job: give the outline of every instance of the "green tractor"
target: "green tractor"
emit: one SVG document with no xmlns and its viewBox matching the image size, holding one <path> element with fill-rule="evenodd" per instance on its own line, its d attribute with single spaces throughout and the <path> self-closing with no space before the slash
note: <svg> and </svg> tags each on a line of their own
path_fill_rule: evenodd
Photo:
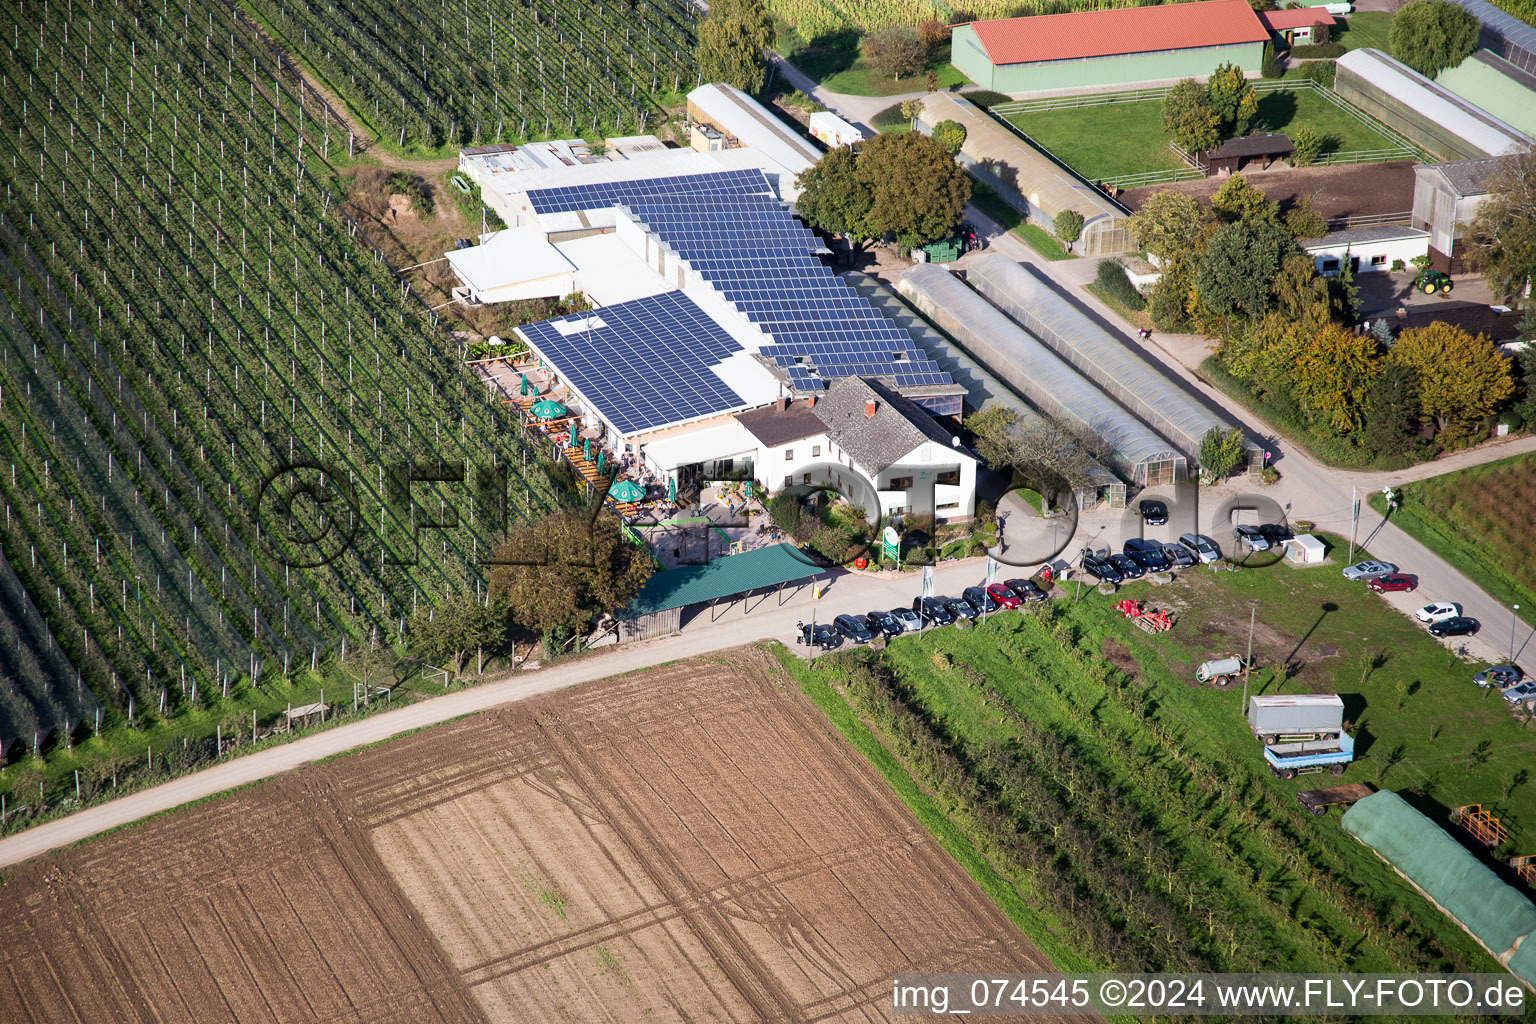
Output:
<svg viewBox="0 0 1536 1024">
<path fill-rule="evenodd" d="M 1437 292 L 1450 293 L 1453 288 L 1453 283 L 1449 275 L 1441 271 L 1430 269 L 1424 269 L 1417 277 L 1414 284 L 1415 289 L 1427 295 Z"/>
</svg>

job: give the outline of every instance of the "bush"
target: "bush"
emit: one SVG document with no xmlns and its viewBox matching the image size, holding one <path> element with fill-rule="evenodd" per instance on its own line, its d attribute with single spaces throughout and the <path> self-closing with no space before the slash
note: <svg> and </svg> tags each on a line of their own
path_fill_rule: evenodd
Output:
<svg viewBox="0 0 1536 1024">
<path fill-rule="evenodd" d="M 1302 60 L 1321 58 L 1336 58 L 1344 55 L 1348 50 L 1340 43 L 1326 43 L 1325 44 L 1305 45 L 1293 47 L 1290 52 L 1292 58 Z"/>
<path fill-rule="evenodd" d="M 420 214 L 429 215 L 434 212 L 435 204 L 431 186 L 420 176 L 406 171 L 397 171 L 390 174 L 387 183 L 387 189 L 390 193 L 405 194 Z"/>
<path fill-rule="evenodd" d="M 853 544 L 846 532 L 836 527 L 823 525 L 815 530 L 806 546 L 832 563 L 839 565 L 848 562 Z"/>
<path fill-rule="evenodd" d="M 964 98 L 978 107 L 986 109 L 994 105 L 1011 101 L 1011 97 L 1005 94 L 990 90 L 979 90 L 965 93 Z"/>
<path fill-rule="evenodd" d="M 1291 158 L 1292 165 L 1296 167 L 1304 167 L 1313 163 L 1321 152 L 1324 142 L 1323 136 L 1311 124 L 1301 123 L 1293 129 L 1290 136 L 1294 147 Z"/>
<path fill-rule="evenodd" d="M 794 494 L 781 493 L 768 501 L 768 512 L 776 527 L 786 534 L 792 535 L 799 526 L 802 516 L 802 507 Z"/>
<path fill-rule="evenodd" d="M 1101 259 L 1098 264 L 1096 281 L 1100 288 L 1114 300 L 1134 311 L 1145 309 L 1146 301 L 1130 280 L 1124 266 L 1115 259 Z"/>
<path fill-rule="evenodd" d="M 1265 43 L 1263 58 L 1261 64 L 1261 74 L 1264 79 L 1277 79 L 1282 78 L 1284 72 L 1279 60 L 1272 42 Z"/>
<path fill-rule="evenodd" d="M 964 126 L 953 120 L 944 120 L 935 125 L 931 136 L 942 145 L 951 156 L 958 154 L 963 146 L 966 136 L 966 130 Z"/>
<path fill-rule="evenodd" d="M 910 119 L 902 113 L 902 104 L 898 103 L 878 111 L 871 119 L 871 126 L 877 129 L 883 129 L 903 126 L 910 123 Z"/>
<path fill-rule="evenodd" d="M 1064 243 L 1069 246 L 1080 238 L 1085 221 L 1083 216 L 1079 211 L 1069 209 L 1058 212 L 1053 221 L 1054 234 Z"/>
<path fill-rule="evenodd" d="M 1336 69 L 1336 62 L 1332 60 L 1317 60 L 1303 64 L 1299 73 L 1300 77 L 1315 82 L 1322 87 L 1332 89 L 1334 84 Z"/>
</svg>

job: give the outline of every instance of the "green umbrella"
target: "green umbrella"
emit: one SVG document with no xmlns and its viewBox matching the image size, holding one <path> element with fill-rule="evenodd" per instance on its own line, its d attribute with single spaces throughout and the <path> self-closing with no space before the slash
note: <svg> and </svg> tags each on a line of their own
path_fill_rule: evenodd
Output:
<svg viewBox="0 0 1536 1024">
<path fill-rule="evenodd" d="M 743 487 L 743 493 L 745 498 L 750 499 L 752 496 L 752 482 L 749 480 L 744 482 Z"/>
<path fill-rule="evenodd" d="M 582 445 L 584 457 L 587 461 L 591 461 L 592 456 L 591 451 L 591 438 L 583 438 Z"/>
<path fill-rule="evenodd" d="M 565 415 L 567 410 L 562 404 L 551 399 L 543 399 L 533 404 L 531 411 L 534 416 L 542 420 L 550 420 L 559 418 Z"/>
<path fill-rule="evenodd" d="M 611 487 L 609 494 L 617 501 L 625 503 L 637 501 L 644 497 L 645 490 L 629 480 L 619 480 Z"/>
<path fill-rule="evenodd" d="M 676 504 L 677 496 L 676 482 L 675 478 L 670 478 L 668 482 L 668 502 L 672 504 Z"/>
<path fill-rule="evenodd" d="M 571 449 L 576 449 L 578 446 L 574 423 L 567 434 L 567 446 Z"/>
<path fill-rule="evenodd" d="M 605 472 L 606 462 L 604 452 L 600 450 L 598 454 L 597 465 L 597 471 L 600 475 Z"/>
<path fill-rule="evenodd" d="M 529 394 L 530 386 L 529 382 L 525 374 L 520 374 L 520 396 L 526 396 Z"/>
</svg>

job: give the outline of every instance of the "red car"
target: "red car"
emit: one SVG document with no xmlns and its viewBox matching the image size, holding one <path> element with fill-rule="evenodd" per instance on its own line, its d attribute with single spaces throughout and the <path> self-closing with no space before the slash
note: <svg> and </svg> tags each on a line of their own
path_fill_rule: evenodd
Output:
<svg viewBox="0 0 1536 1024">
<path fill-rule="evenodd" d="M 1388 574 L 1370 580 L 1368 585 L 1375 592 L 1394 592 L 1398 591 L 1409 592 L 1416 589 L 1417 582 L 1415 577 L 1399 574 Z"/>
<path fill-rule="evenodd" d="M 1020 599 L 1012 590 L 1001 584 L 994 583 L 986 588 L 987 594 L 1002 607 L 1006 609 L 1018 608 L 1021 603 Z"/>
</svg>

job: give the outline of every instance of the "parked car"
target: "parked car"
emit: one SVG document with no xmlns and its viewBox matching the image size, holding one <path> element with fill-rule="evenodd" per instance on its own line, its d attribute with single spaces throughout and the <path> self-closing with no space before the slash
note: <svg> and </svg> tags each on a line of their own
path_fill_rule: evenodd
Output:
<svg viewBox="0 0 1536 1024">
<path fill-rule="evenodd" d="M 1282 523 L 1271 523 L 1269 524 L 1261 524 L 1258 528 L 1261 535 L 1270 542 L 1271 547 L 1278 548 L 1294 537 L 1293 531 L 1287 526 Z"/>
<path fill-rule="evenodd" d="M 1003 606 L 990 595 L 987 590 L 979 586 L 972 586 L 964 589 L 962 593 L 964 600 L 979 612 L 989 614 L 1000 610 Z"/>
<path fill-rule="evenodd" d="M 1178 544 L 1162 546 L 1162 552 L 1169 562 L 1171 566 L 1181 568 L 1192 566 L 1198 563 L 1195 554 L 1183 546 Z"/>
<path fill-rule="evenodd" d="M 1536 702 L 1536 680 L 1530 680 L 1504 690 L 1502 695 L 1507 702 L 1514 704 Z"/>
<path fill-rule="evenodd" d="M 831 625 L 824 623 L 803 623 L 799 626 L 800 634 L 797 638 L 797 644 L 804 644 L 808 646 L 816 646 L 826 650 L 835 648 L 841 645 L 842 637 Z"/>
<path fill-rule="evenodd" d="M 1255 552 L 1268 551 L 1271 546 L 1271 542 L 1256 525 L 1240 525 L 1235 527 L 1233 533 L 1235 541 L 1241 544 L 1246 544 L 1250 550 Z"/>
<path fill-rule="evenodd" d="M 901 627 L 903 631 L 920 631 L 923 627 L 922 617 L 912 608 L 896 608 L 890 610 L 889 614 Z"/>
<path fill-rule="evenodd" d="M 1219 548 L 1210 538 L 1200 534 L 1192 533 L 1183 533 L 1178 539 L 1179 546 L 1190 552 L 1202 563 L 1213 563 L 1221 557 Z"/>
<path fill-rule="evenodd" d="M 1160 572 L 1169 568 L 1169 563 L 1160 543 L 1144 539 L 1134 538 L 1125 542 L 1124 554 L 1147 571 Z"/>
<path fill-rule="evenodd" d="M 1113 554 L 1108 557 L 1110 564 L 1126 579 L 1138 579 L 1145 575 L 1146 569 L 1129 556 L 1122 554 Z"/>
<path fill-rule="evenodd" d="M 1518 666 L 1510 665 L 1499 665 L 1475 674 L 1473 678 L 1474 683 L 1480 687 L 1494 686 L 1498 689 L 1503 690 L 1520 683 L 1524 676 L 1523 672 Z"/>
<path fill-rule="evenodd" d="M 1342 572 L 1345 578 L 1352 581 L 1365 581 L 1397 572 L 1397 566 L 1379 561 L 1367 560 L 1345 568 Z"/>
<path fill-rule="evenodd" d="M 996 604 L 1006 609 L 1018 608 L 1023 599 L 1005 584 L 993 583 L 986 588 L 986 592 Z"/>
<path fill-rule="evenodd" d="M 1082 561 L 1084 571 L 1100 581 L 1117 584 L 1121 582 L 1123 578 L 1120 572 L 1108 561 L 1090 555 L 1084 554 Z"/>
<path fill-rule="evenodd" d="M 964 619 L 975 619 L 981 614 L 979 607 L 973 605 L 963 597 L 947 597 L 941 599 L 944 603 L 944 607 L 948 610 L 957 622 Z"/>
<path fill-rule="evenodd" d="M 833 619 L 833 626 L 839 634 L 857 644 L 866 644 L 875 637 L 861 618 L 851 614 L 840 614 Z"/>
<path fill-rule="evenodd" d="M 903 626 L 893 615 L 887 612 L 876 610 L 870 612 L 863 616 L 863 621 L 873 635 L 889 638 L 900 635 L 903 631 Z"/>
<path fill-rule="evenodd" d="M 1167 505 L 1163 502 L 1156 500 L 1144 500 L 1139 503 L 1138 509 L 1145 525 L 1158 526 L 1166 525 L 1168 521 Z"/>
<path fill-rule="evenodd" d="M 1369 588 L 1377 592 L 1410 592 L 1416 589 L 1417 582 L 1415 577 L 1401 574 L 1393 573 L 1378 577 L 1369 581 Z"/>
<path fill-rule="evenodd" d="M 920 597 L 915 599 L 911 610 L 920 616 L 923 625 L 948 625 L 955 621 L 953 614 L 945 607 L 945 599 L 937 597 Z"/>
<path fill-rule="evenodd" d="M 1022 601 L 1026 603 L 1046 600 L 1048 596 L 1047 592 L 1038 584 L 1029 579 L 1008 579 L 1003 584 Z"/>
<path fill-rule="evenodd" d="M 1434 623 L 1459 616 L 1460 610 L 1456 604 L 1447 602 L 1435 602 L 1427 605 L 1417 610 L 1414 614 L 1419 621 L 1426 623 Z"/>
<path fill-rule="evenodd" d="M 1429 624 L 1428 631 L 1436 637 L 1442 637 L 1473 635 L 1479 630 L 1480 624 L 1473 618 L 1462 616 L 1451 617 Z"/>
</svg>

